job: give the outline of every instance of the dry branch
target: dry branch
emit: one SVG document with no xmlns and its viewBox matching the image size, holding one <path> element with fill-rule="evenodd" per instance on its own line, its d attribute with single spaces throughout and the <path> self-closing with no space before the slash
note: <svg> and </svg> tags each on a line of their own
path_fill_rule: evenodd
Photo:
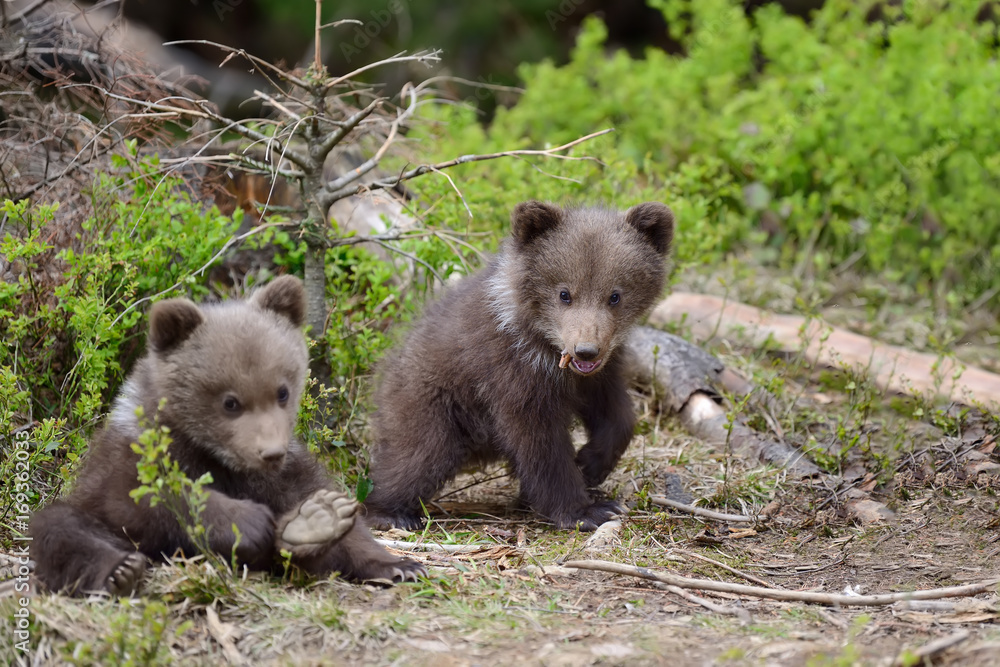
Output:
<svg viewBox="0 0 1000 667">
<path fill-rule="evenodd" d="M 998 578 L 961 586 L 874 595 L 853 595 L 829 594 L 806 591 L 789 591 L 715 581 L 689 578 L 677 575 L 655 572 L 644 567 L 627 565 L 605 561 L 586 560 L 565 562 L 564 567 L 601 571 L 653 580 L 681 588 L 719 592 L 783 601 L 793 601 L 836 606 L 883 606 L 902 601 L 935 599 L 976 595 L 994 589 L 1000 582 Z"/>
<path fill-rule="evenodd" d="M 682 588 L 672 585 L 663 585 L 664 589 L 688 601 L 703 607 L 715 613 L 737 616 L 746 623 L 752 620 L 748 611 L 739 607 L 728 605 L 720 605 L 690 593 Z"/>
<path fill-rule="evenodd" d="M 971 633 L 966 630 L 958 630 L 950 635 L 929 642 L 915 651 L 908 653 L 905 658 L 902 656 L 892 664 L 896 665 L 928 664 L 941 653 L 965 641 L 971 637 Z"/>
<path fill-rule="evenodd" d="M 724 563 L 719 562 L 694 552 L 685 552 L 685 556 L 691 557 L 706 562 L 723 569 L 743 578 L 766 588 L 780 589 L 780 587 L 775 586 L 766 581 L 755 576 L 732 567 Z"/>
<path fill-rule="evenodd" d="M 531 156 L 550 157 L 559 159 L 586 160 L 599 161 L 595 158 L 589 157 L 575 157 L 558 154 L 586 141 L 612 132 L 614 128 L 608 128 L 579 138 L 563 145 L 548 149 L 522 149 L 485 154 L 473 154 L 434 164 L 425 164 L 404 172 L 393 178 L 380 180 L 365 184 L 347 186 L 330 193 L 331 202 L 354 195 L 381 189 L 391 189 L 406 181 L 431 172 L 439 171 L 463 164 L 496 159 L 506 157 L 522 157 Z"/>
<path fill-rule="evenodd" d="M 751 523 L 755 521 L 754 517 L 743 515 L 737 515 L 722 513 L 678 502 L 662 496 L 649 496 L 649 501 L 659 506 L 675 509 L 703 518 L 725 522 L 742 522 Z"/>
</svg>

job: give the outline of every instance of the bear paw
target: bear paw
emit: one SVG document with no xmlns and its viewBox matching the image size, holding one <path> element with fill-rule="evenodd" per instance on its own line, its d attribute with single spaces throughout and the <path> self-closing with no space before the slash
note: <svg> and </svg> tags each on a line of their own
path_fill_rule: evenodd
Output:
<svg viewBox="0 0 1000 667">
<path fill-rule="evenodd" d="M 615 518 L 617 515 L 624 514 L 626 510 L 617 502 L 608 500 L 594 503 L 568 516 L 553 518 L 558 529 L 577 529 L 583 532 L 591 532 L 604 523 Z"/>
<path fill-rule="evenodd" d="M 113 596 L 126 596 L 136 591 L 142 583 L 147 567 L 147 560 L 145 556 L 137 551 L 128 554 L 118 565 L 108 577 L 105 583 L 105 589 Z"/>
<path fill-rule="evenodd" d="M 291 512 L 280 535 L 281 546 L 292 549 L 302 546 L 323 545 L 339 540 L 351 530 L 355 523 L 359 507 L 358 503 L 346 494 L 325 489 L 321 489 L 301 503 L 298 508 Z"/>
</svg>

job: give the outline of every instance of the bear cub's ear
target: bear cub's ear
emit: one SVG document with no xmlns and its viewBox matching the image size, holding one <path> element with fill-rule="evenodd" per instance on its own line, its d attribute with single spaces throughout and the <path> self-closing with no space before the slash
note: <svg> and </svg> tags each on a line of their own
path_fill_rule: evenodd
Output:
<svg viewBox="0 0 1000 667">
<path fill-rule="evenodd" d="M 191 334 L 203 321 L 203 315 L 194 303 L 186 299 L 168 299 L 154 304 L 150 314 L 150 326 L 148 338 L 153 350 L 159 353 L 165 353 L 175 348 L 186 340 Z"/>
<path fill-rule="evenodd" d="M 301 327 L 305 321 L 307 305 L 305 292 L 302 280 L 288 274 L 277 278 L 253 294 L 251 301 L 264 310 L 270 310 L 286 318 L 296 327 Z"/>
<path fill-rule="evenodd" d="M 562 210 L 553 205 L 533 200 L 520 203 L 513 209 L 511 216 L 511 232 L 513 237 L 522 244 L 526 244 L 534 239 L 555 228 L 561 223 L 563 216 Z"/>
<path fill-rule="evenodd" d="M 648 202 L 634 206 L 626 212 L 626 222 L 642 233 L 659 254 L 664 255 L 669 251 L 673 239 L 674 216 L 671 210 L 663 204 L 658 202 Z"/>
</svg>

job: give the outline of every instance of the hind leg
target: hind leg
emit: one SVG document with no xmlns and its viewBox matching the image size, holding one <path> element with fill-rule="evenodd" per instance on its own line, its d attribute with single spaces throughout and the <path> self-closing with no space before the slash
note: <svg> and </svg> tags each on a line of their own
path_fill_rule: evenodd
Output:
<svg viewBox="0 0 1000 667">
<path fill-rule="evenodd" d="M 423 565 L 413 560 L 393 555 L 386 549 L 375 541 L 362 519 L 359 518 L 350 531 L 339 540 L 330 545 L 325 552 L 303 565 L 312 573 L 321 575 L 336 571 L 344 578 L 353 581 L 377 581 L 396 583 L 406 581 L 416 581 L 418 576 L 426 576 L 426 570 Z"/>
<path fill-rule="evenodd" d="M 37 513 L 32 520 L 30 531 L 34 541 L 33 555 L 36 559 L 35 575 L 41 583 L 51 591 L 74 595 L 93 593 L 108 593 L 112 595 L 128 595 L 139 587 L 146 569 L 146 558 L 140 553 L 122 536 L 117 536 L 94 517 L 65 502 L 60 501 Z"/>
<path fill-rule="evenodd" d="M 359 507 L 355 501 L 342 493 L 321 489 L 302 502 L 299 507 L 287 513 L 279 523 L 277 545 L 291 552 L 295 564 L 310 573 L 321 576 L 337 571 L 346 579 L 361 581 L 378 580 L 387 582 L 416 581 L 417 575 L 426 575 L 426 570 L 418 562 L 392 555 L 374 540 L 364 523 L 357 515 Z"/>
<path fill-rule="evenodd" d="M 405 404 L 393 406 L 392 413 L 380 415 L 376 423 L 376 444 L 373 449 L 369 472 L 375 488 L 364 501 L 367 524 L 380 529 L 395 527 L 411 530 L 418 529 L 423 525 L 421 503 L 428 503 L 446 482 L 453 478 L 460 470 L 467 457 L 466 435 L 454 424 L 449 412 L 440 405 L 425 405 L 412 406 Z"/>
<path fill-rule="evenodd" d="M 342 538 L 354 527 L 359 508 L 358 502 L 346 494 L 326 489 L 319 489 L 297 507 L 284 515 L 278 522 L 276 543 L 279 548 L 291 552 L 293 556 L 302 557 L 311 555 Z"/>
</svg>

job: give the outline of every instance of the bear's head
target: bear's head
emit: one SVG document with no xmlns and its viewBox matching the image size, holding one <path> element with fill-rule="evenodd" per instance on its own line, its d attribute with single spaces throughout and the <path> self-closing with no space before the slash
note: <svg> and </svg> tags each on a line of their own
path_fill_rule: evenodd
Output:
<svg viewBox="0 0 1000 667">
<path fill-rule="evenodd" d="M 674 218 L 670 208 L 658 202 L 646 202 L 623 212 L 600 208 L 563 209 L 543 202 L 531 201 L 518 204 L 512 213 L 511 240 L 504 251 L 501 265 L 507 276 L 510 297 L 520 303 L 522 326 L 529 326 L 545 337 L 573 371 L 580 375 L 597 373 L 612 352 L 625 340 L 632 325 L 653 306 L 664 287 L 665 261 L 673 240 Z"/>
<path fill-rule="evenodd" d="M 293 276 L 282 276 L 255 292 L 251 298 L 199 306 L 186 299 L 168 299 L 155 304 L 151 311 L 149 334 L 151 383 L 156 399 L 167 399 L 159 415 L 161 423 L 235 471 L 267 471 L 281 467 L 289 447 L 308 368 L 308 353 L 301 327 L 305 319 L 306 303 L 302 282 Z"/>
</svg>

